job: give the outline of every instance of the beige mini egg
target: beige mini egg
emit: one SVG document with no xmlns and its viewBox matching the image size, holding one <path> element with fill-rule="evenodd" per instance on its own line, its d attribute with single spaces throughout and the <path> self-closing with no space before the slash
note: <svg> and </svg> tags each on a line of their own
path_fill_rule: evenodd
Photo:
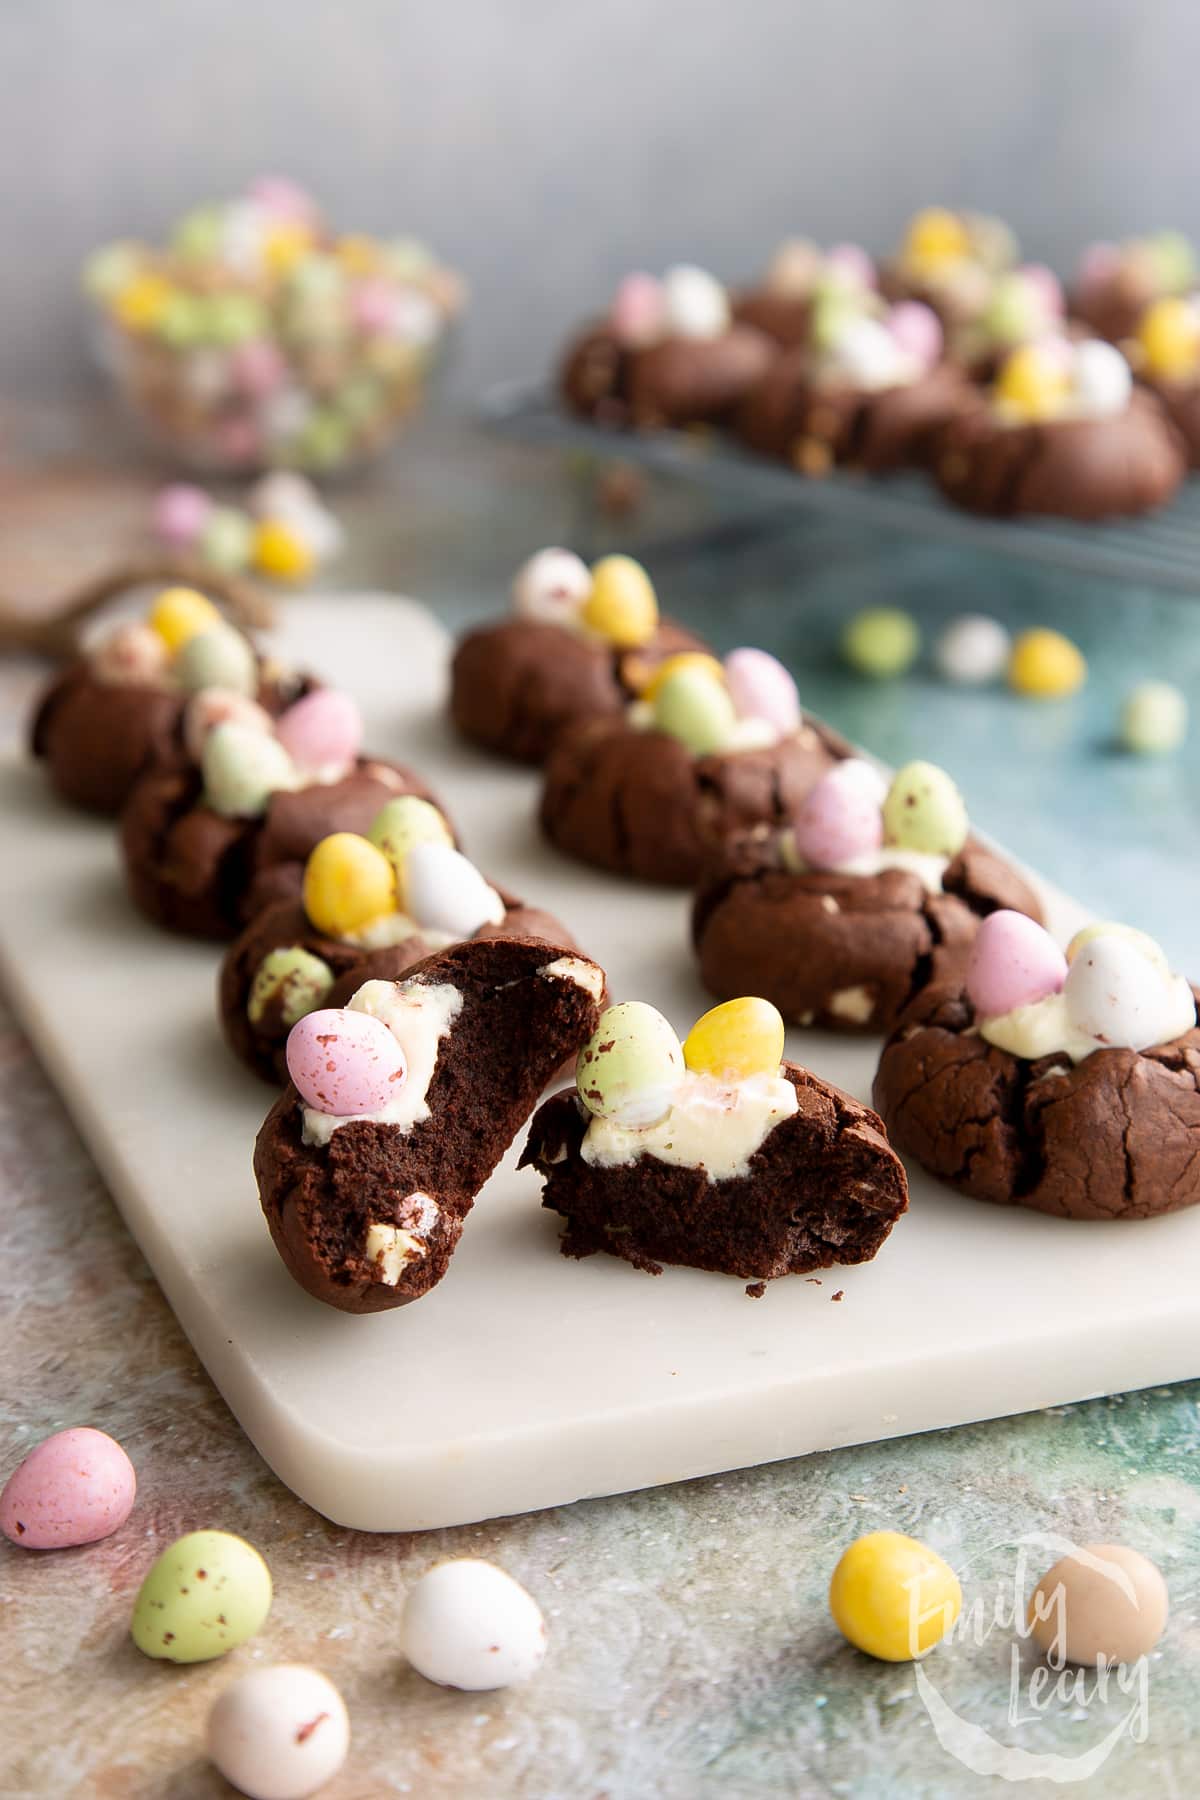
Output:
<svg viewBox="0 0 1200 1800">
<path fill-rule="evenodd" d="M 1131 1663 L 1150 1652 L 1163 1634 L 1168 1612 L 1168 1592 L 1162 1573 L 1144 1556 L 1130 1547 L 1112 1544 L 1092 1544 L 1079 1547 L 1058 1561 L 1038 1583 L 1028 1605 L 1028 1620 L 1035 1643 L 1056 1665 L 1064 1661 L 1095 1666 L 1102 1656 L 1108 1663 Z"/>
</svg>

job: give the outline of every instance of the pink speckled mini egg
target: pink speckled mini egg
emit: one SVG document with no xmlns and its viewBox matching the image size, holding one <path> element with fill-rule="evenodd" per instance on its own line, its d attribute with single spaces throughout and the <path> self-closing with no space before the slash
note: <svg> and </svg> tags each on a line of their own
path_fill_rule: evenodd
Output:
<svg viewBox="0 0 1200 1800">
<path fill-rule="evenodd" d="M 341 1118 L 380 1111 L 395 1097 L 407 1076 L 406 1058 L 397 1040 L 381 1019 L 352 1010 L 320 1009 L 300 1020 L 289 1034 L 286 1050 L 287 1070 L 305 1103 L 318 1110 Z"/>
<path fill-rule="evenodd" d="M 981 923 L 970 954 L 966 974 L 966 990 L 978 1017 L 992 1019 L 1061 991 L 1069 968 L 1064 954 L 1045 929 L 1027 916 L 1008 909 L 992 913 Z"/>
<path fill-rule="evenodd" d="M 129 1516 L 136 1494 L 136 1475 L 131 1461 L 118 1443 L 100 1430 L 85 1427 L 63 1430 L 42 1441 L 13 1472 L 0 1495 L 0 1530 L 15 1544 L 27 1549 L 50 1549 L 77 1546 L 97 1541 L 117 1531 Z"/>
<path fill-rule="evenodd" d="M 276 735 L 296 764 L 302 769 L 314 770 L 351 764 L 359 753 L 362 741 L 362 719 L 357 705 L 348 694 L 334 689 L 318 689 L 291 705 L 277 721 Z"/>
<path fill-rule="evenodd" d="M 826 773 L 808 794 L 796 817 L 793 830 L 795 848 L 804 862 L 816 869 L 834 869 L 854 858 L 880 847 L 883 837 L 882 814 L 876 788 L 864 778 L 860 770 L 849 761 Z"/>
<path fill-rule="evenodd" d="M 795 681 L 783 664 L 769 653 L 753 647 L 743 647 L 731 651 L 723 662 L 728 689 L 739 717 L 761 719 L 785 735 L 797 730 L 801 722 L 801 709 Z"/>
</svg>

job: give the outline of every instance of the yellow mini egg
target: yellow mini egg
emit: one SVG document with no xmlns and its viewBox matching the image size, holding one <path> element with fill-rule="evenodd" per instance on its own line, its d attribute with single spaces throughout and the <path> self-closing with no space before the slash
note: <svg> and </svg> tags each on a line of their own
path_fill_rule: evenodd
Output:
<svg viewBox="0 0 1200 1800">
<path fill-rule="evenodd" d="M 136 276 L 119 289 L 112 302 L 112 311 L 120 324 L 135 332 L 147 331 L 156 326 L 175 297 L 175 289 L 166 278 L 151 271 L 147 271 Z"/>
<path fill-rule="evenodd" d="M 910 222 L 905 241 L 905 254 L 907 258 L 924 263 L 940 263 L 958 260 L 968 255 L 970 248 L 970 237 L 965 225 L 957 215 L 945 208 L 931 207 L 918 212 Z"/>
<path fill-rule="evenodd" d="M 308 542 L 288 523 L 279 519 L 266 518 L 260 521 L 254 533 L 253 562 L 261 572 L 281 581 L 302 581 L 311 573 L 315 563 L 314 553 Z"/>
<path fill-rule="evenodd" d="M 372 274 L 379 266 L 379 249 L 375 241 L 365 234 L 350 234 L 339 239 L 335 248 L 335 254 L 339 262 L 348 274 L 357 276 Z"/>
<path fill-rule="evenodd" d="M 686 1068 L 727 1081 L 739 1081 L 757 1075 L 774 1075 L 778 1070 L 784 1054 L 785 1026 L 779 1011 L 765 999 L 754 997 L 732 999 L 706 1012 L 693 1026 L 683 1045 Z"/>
<path fill-rule="evenodd" d="M 1019 347 L 1007 356 L 996 378 L 994 392 L 996 401 L 1019 420 L 1032 421 L 1052 417 L 1060 410 L 1070 391 L 1070 376 L 1064 360 L 1057 357 L 1038 344 L 1030 343 Z"/>
<path fill-rule="evenodd" d="M 647 701 L 653 701 L 664 684 L 675 674 L 684 669 L 697 670 L 723 684 L 725 679 L 724 671 L 716 658 L 706 653 L 697 652 L 681 652 L 667 657 L 652 670 L 640 692 L 640 698 Z"/>
<path fill-rule="evenodd" d="M 936 1552 L 907 1535 L 881 1530 L 859 1538 L 844 1551 L 834 1571 L 829 1590 L 829 1605 L 835 1624 L 853 1646 L 879 1659 L 894 1662 L 911 1661 L 925 1654 L 946 1635 L 962 1608 L 962 1590 L 955 1572 Z"/>
<path fill-rule="evenodd" d="M 312 233 L 308 227 L 298 222 L 281 222 L 270 229 L 263 240 L 262 255 L 266 267 L 270 274 L 279 277 L 286 276 L 312 247 L 313 242 Z"/>
<path fill-rule="evenodd" d="M 581 614 L 584 625 L 617 648 L 636 648 L 649 641 L 658 627 L 658 606 L 654 588 L 646 571 L 634 558 L 616 554 L 602 558 L 592 568 L 592 589 Z"/>
<path fill-rule="evenodd" d="M 1200 365 L 1200 315 L 1189 300 L 1177 296 L 1162 298 L 1150 305 L 1140 319 L 1136 335 L 1143 354 L 1143 369 L 1146 374 L 1162 380 L 1185 380 L 1195 375 Z"/>
<path fill-rule="evenodd" d="M 176 587 L 161 591 L 152 605 L 148 618 L 149 625 L 165 643 L 170 652 L 177 653 L 192 637 L 222 624 L 220 612 L 208 598 L 195 589 Z"/>
<path fill-rule="evenodd" d="M 396 898 L 395 871 L 385 854 L 366 839 L 349 832 L 338 832 L 321 840 L 310 854 L 304 873 L 303 898 L 306 914 L 317 929 L 337 939 L 357 931 L 370 922 L 394 910 Z"/>
<path fill-rule="evenodd" d="M 1048 628 L 1034 628 L 1019 635 L 1014 644 L 1008 672 L 1009 683 L 1016 692 L 1026 696 L 1044 698 L 1066 697 L 1077 691 L 1087 678 L 1087 663 L 1079 649 L 1061 633 Z"/>
</svg>

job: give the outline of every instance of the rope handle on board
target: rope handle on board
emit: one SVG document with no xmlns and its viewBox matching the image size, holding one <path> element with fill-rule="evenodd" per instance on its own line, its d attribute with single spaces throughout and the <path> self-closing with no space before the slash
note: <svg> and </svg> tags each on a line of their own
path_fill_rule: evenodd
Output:
<svg viewBox="0 0 1200 1800">
<path fill-rule="evenodd" d="M 7 598 L 0 596 L 0 655 L 29 650 L 60 661 L 78 653 L 83 623 L 109 602 L 136 587 L 159 584 L 195 587 L 221 604 L 235 623 L 246 629 L 267 628 L 274 620 L 274 607 L 251 582 L 239 576 L 219 572 L 192 558 L 153 557 L 117 565 L 102 575 L 92 578 L 70 593 L 51 618 L 34 618 L 17 610 Z"/>
</svg>

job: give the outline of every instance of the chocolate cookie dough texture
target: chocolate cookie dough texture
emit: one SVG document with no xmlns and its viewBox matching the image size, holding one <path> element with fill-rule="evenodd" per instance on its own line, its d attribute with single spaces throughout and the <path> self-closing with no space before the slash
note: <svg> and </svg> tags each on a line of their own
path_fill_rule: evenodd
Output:
<svg viewBox="0 0 1200 1800">
<path fill-rule="evenodd" d="M 761 650 L 740 649 L 719 664 L 711 657 L 689 654 L 665 660 L 642 695 L 620 718 L 596 720 L 565 735 L 547 760 L 540 812 L 542 828 L 551 843 L 580 860 L 637 879 L 672 885 L 693 885 L 715 848 L 738 831 L 782 824 L 822 773 L 844 752 L 839 740 L 802 716 L 793 680 L 781 664 Z"/>
<path fill-rule="evenodd" d="M 538 938 L 573 949 L 573 940 L 557 920 L 491 885 L 455 847 L 449 825 L 433 804 L 408 793 L 387 801 L 365 837 L 342 831 L 320 841 L 306 861 L 301 899 L 280 901 L 255 917 L 225 954 L 219 984 L 219 1007 L 224 1034 L 238 1058 L 267 1081 L 286 1082 L 286 1042 L 291 1029 L 301 1018 L 322 1007 L 344 1005 L 367 980 L 396 980 L 422 960 L 457 941 L 494 937 Z"/>
<path fill-rule="evenodd" d="M 1143 934 L 1113 923 L 1090 926 L 1076 935 L 1064 956 L 1046 932 L 1022 916 L 1002 910 L 982 924 L 961 986 L 929 994 L 883 1048 L 873 1096 L 894 1143 L 941 1179 L 974 1197 L 1083 1220 L 1143 1219 L 1200 1202 L 1200 1045 L 1195 992 L 1182 977 L 1171 973 L 1161 949 Z"/>
<path fill-rule="evenodd" d="M 773 1002 L 789 1023 L 850 1032 L 888 1032 L 919 993 L 961 980 L 981 918 L 1003 907 L 1040 919 L 1037 896 L 1011 867 L 969 837 L 965 804 L 945 772 L 928 763 L 910 763 L 889 784 L 865 761 L 846 759 L 820 778 L 787 824 L 775 831 L 746 834 L 727 845 L 706 875 L 693 907 L 693 938 L 704 984 L 719 998 L 753 991 Z"/>
<path fill-rule="evenodd" d="M 942 431 L 934 458 L 935 476 L 946 498 L 969 510 L 990 515 L 1042 513 L 1088 520 L 1153 510 L 1171 499 L 1187 469 L 1180 437 L 1153 396 L 1134 388 L 1129 364 L 1119 350 L 1100 340 L 1059 338 L 1022 346 L 1005 359 L 989 392 Z"/>
<path fill-rule="evenodd" d="M 196 756 L 196 719 L 218 714 L 261 718 L 263 712 L 277 714 L 309 690 L 311 682 L 260 656 L 245 636 L 225 620 L 205 596 L 191 589 L 175 588 L 161 591 L 144 620 L 126 621 L 111 628 L 90 651 L 71 662 L 51 683 L 38 702 L 31 733 L 31 751 L 42 760 L 55 791 L 73 805 L 110 816 L 119 812 L 137 780 L 150 769 L 184 767 Z"/>
<path fill-rule="evenodd" d="M 322 689 L 304 697 L 278 718 L 209 714 L 204 693 L 190 703 L 184 731 L 194 731 L 199 764 L 149 773 L 136 784 L 122 813 L 120 837 L 127 884 L 133 902 L 153 922 L 188 936 L 231 939 L 256 913 L 272 902 L 299 897 L 306 859 L 320 841 L 338 831 L 366 834 L 387 800 L 408 793 L 438 804 L 412 770 L 361 755 L 361 721 L 353 701 L 339 691 Z"/>
<path fill-rule="evenodd" d="M 322 1009 L 300 1020 L 289 1037 L 287 1057 L 292 1083 L 277 1101 L 258 1135 L 254 1161 L 261 1202 L 276 1247 L 293 1277 L 314 1297 L 347 1312 L 373 1312 L 406 1304 L 428 1293 L 445 1273 L 476 1195 L 529 1115 L 550 1077 L 590 1038 L 598 1022 L 605 975 L 598 965 L 576 952 L 540 941 L 498 938 L 460 943 L 427 959 L 398 982 L 370 981 L 341 1009 Z"/>
<path fill-rule="evenodd" d="M 874 1113 L 800 1067 L 783 1061 L 784 1027 L 778 1012 L 760 998 L 742 997 L 703 1015 L 681 1045 L 666 1018 L 641 1001 L 609 1008 L 579 1058 L 576 1085 L 545 1102 L 534 1117 L 521 1163 L 534 1165 L 545 1179 L 543 1205 L 565 1218 L 564 1255 L 581 1257 L 603 1250 L 655 1275 L 666 1262 L 724 1273 L 754 1282 L 872 1259 L 907 1205 L 906 1175 Z"/>
<path fill-rule="evenodd" d="M 537 552 L 519 569 L 513 582 L 511 617 L 470 631 L 458 645 L 451 669 L 450 712 L 457 731 L 467 740 L 517 761 L 541 764 L 564 729 L 585 720 L 617 716 L 638 696 L 663 659 L 683 651 L 706 649 L 701 641 L 659 614 L 655 589 L 644 569 L 630 557 L 611 554 L 590 568 L 567 549 L 549 548 Z"/>
<path fill-rule="evenodd" d="M 707 272 L 687 264 L 671 268 L 662 279 L 637 272 L 621 282 L 606 317 L 587 329 L 568 349 L 560 377 L 562 396 L 571 410 L 604 424 L 641 429 L 727 423 L 747 391 L 762 374 L 776 351 L 771 339 L 754 327 L 735 320 L 727 291 Z"/>
<path fill-rule="evenodd" d="M 1135 333 L 1142 314 L 1157 300 L 1190 296 L 1197 287 L 1198 272 L 1194 247 L 1179 231 L 1168 230 L 1116 244 L 1099 242 L 1089 245 L 1081 258 L 1070 296 L 1070 312 L 1098 336 L 1120 344 Z"/>
</svg>

